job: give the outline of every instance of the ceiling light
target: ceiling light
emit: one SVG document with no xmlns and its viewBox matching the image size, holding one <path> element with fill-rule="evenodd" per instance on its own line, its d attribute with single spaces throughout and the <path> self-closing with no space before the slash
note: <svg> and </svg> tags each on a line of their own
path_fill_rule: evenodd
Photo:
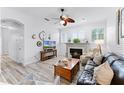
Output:
<svg viewBox="0 0 124 93">
<path fill-rule="evenodd" d="M 64 19 L 65 19 L 69 18 L 65 15 L 62 15 L 63 20 Z"/>
<path fill-rule="evenodd" d="M 62 20 L 61 19 L 60 24 L 64 25 L 62 24 L 65 24 L 65 22 L 66 21 Z"/>
</svg>

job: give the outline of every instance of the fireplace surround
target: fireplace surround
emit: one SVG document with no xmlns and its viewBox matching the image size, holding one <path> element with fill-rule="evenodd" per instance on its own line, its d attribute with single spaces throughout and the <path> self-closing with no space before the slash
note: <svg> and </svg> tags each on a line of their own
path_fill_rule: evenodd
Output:
<svg viewBox="0 0 124 93">
<path fill-rule="evenodd" d="M 77 57 L 77 58 L 80 58 L 77 56 L 82 55 L 83 53 L 86 53 L 87 50 L 87 45 L 88 45 L 88 43 L 66 43 L 66 57 Z M 70 52 L 74 52 L 74 53 L 70 53 Z M 76 52 L 76 51 L 78 51 Z M 74 51 L 75 51 L 75 52 Z M 82 53 L 81 53 L 82 52 Z M 72 55 L 73 54 L 73 55 Z"/>
</svg>

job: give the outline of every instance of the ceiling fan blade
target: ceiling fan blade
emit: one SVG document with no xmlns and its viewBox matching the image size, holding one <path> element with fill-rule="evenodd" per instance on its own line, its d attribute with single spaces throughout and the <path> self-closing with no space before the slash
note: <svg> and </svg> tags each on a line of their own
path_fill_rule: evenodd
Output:
<svg viewBox="0 0 124 93">
<path fill-rule="evenodd" d="M 76 21 L 71 18 L 67 18 L 67 20 L 66 18 L 67 22 L 72 23 L 76 23 L 74 22 Z"/>
<path fill-rule="evenodd" d="M 52 18 L 50 19 L 60 20 L 60 18 Z"/>
<path fill-rule="evenodd" d="M 60 19 L 63 20 L 64 20 L 62 15 L 61 17 L 60 15 Z"/>
<path fill-rule="evenodd" d="M 49 21 L 51 20 L 47 18 L 43 18 L 45 19 L 44 20 Z"/>
<path fill-rule="evenodd" d="M 64 15 L 60 16 L 61 21 L 62 20 L 65 20 L 69 18 L 67 17 L 69 16 Z"/>
<path fill-rule="evenodd" d="M 53 23 L 56 24 L 60 23 L 60 21 L 58 20 L 55 22 Z"/>
<path fill-rule="evenodd" d="M 67 21 L 64 21 L 66 22 L 62 25 L 65 26 L 67 25 Z"/>
</svg>

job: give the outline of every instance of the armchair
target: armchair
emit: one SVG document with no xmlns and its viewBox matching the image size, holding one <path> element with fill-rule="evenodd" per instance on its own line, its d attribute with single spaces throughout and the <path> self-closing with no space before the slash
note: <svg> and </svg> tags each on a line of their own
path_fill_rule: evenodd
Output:
<svg viewBox="0 0 124 93">
<path fill-rule="evenodd" d="M 86 53 L 80 56 L 80 61 L 82 65 L 86 65 L 86 64 L 89 58 L 90 59 L 91 59 L 95 56 L 100 55 L 101 51 L 100 53 L 100 50 L 98 46 L 97 48 L 91 49 Z"/>
</svg>

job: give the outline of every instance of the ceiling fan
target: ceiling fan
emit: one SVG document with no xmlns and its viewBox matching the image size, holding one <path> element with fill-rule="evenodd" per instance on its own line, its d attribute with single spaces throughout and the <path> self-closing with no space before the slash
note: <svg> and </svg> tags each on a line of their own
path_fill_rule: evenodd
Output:
<svg viewBox="0 0 124 93">
<path fill-rule="evenodd" d="M 68 16 L 63 14 L 64 12 L 64 8 L 62 8 L 60 9 L 62 13 L 59 18 L 53 18 L 51 19 L 59 20 L 60 21 L 60 25 L 61 23 L 64 27 L 65 26 L 69 23 L 75 23 L 75 20 L 70 17 L 68 17 Z M 47 18 L 43 18 L 45 19 L 44 20 L 49 21 L 51 20 Z"/>
</svg>

